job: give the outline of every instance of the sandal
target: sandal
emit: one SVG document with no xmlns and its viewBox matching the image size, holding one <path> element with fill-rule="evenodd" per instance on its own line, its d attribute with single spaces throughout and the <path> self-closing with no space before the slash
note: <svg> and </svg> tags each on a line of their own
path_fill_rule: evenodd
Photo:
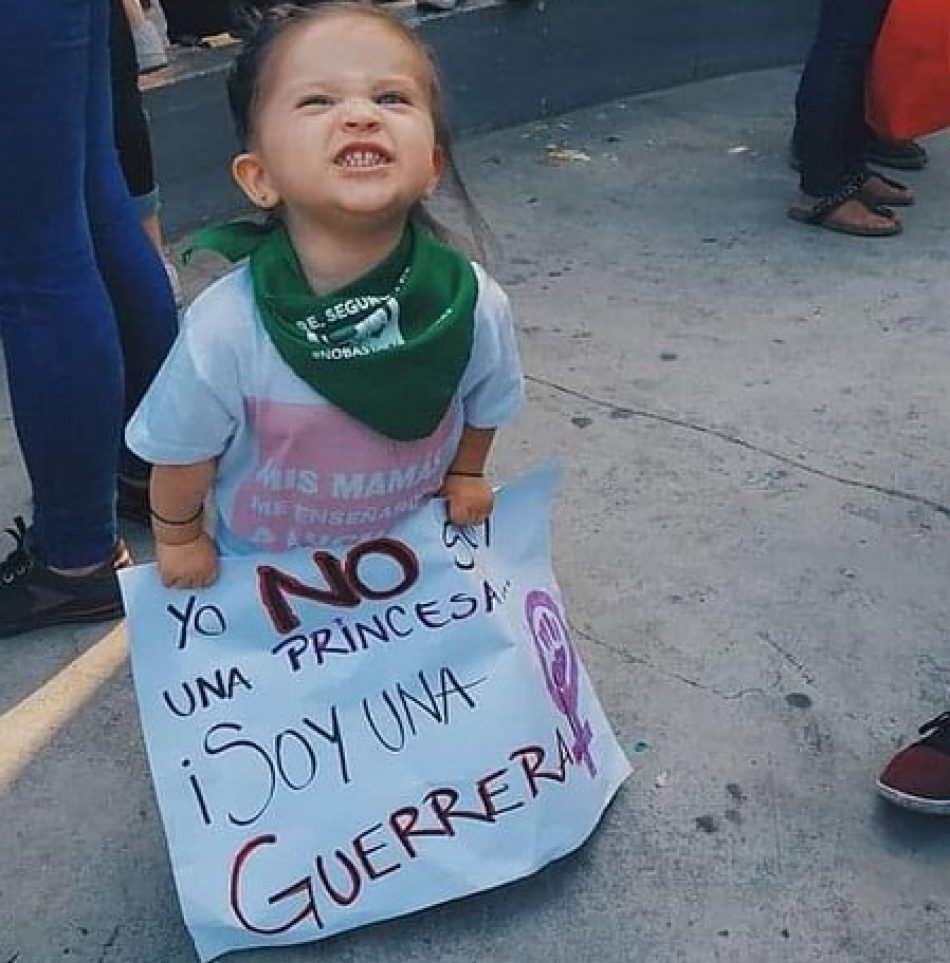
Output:
<svg viewBox="0 0 950 963">
<path fill-rule="evenodd" d="M 860 197 L 861 182 L 852 182 L 845 188 L 835 194 L 818 199 L 815 203 L 807 205 L 798 204 L 790 206 L 787 212 L 789 218 L 798 222 L 853 236 L 868 237 L 890 237 L 901 233 L 902 226 L 890 208 L 868 202 Z M 833 214 L 845 203 L 852 200 L 862 205 L 870 212 L 887 219 L 891 223 L 878 227 L 869 227 L 833 219 Z"/>
</svg>

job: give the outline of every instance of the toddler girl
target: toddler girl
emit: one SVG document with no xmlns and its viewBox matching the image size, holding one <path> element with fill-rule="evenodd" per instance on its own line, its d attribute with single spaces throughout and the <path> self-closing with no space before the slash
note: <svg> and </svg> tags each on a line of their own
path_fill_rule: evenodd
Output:
<svg viewBox="0 0 950 963">
<path fill-rule="evenodd" d="M 202 232 L 196 243 L 247 262 L 209 288 L 190 308 L 173 351 L 126 430 L 129 447 L 153 465 L 150 496 L 158 566 L 166 586 L 205 586 L 216 578 L 218 552 L 282 551 L 300 545 L 330 548 L 381 535 L 434 493 L 447 498 L 449 519 L 458 525 L 477 524 L 492 511 L 492 491 L 483 473 L 496 428 L 512 417 L 522 398 L 522 379 L 507 297 L 482 268 L 437 237 L 438 226 L 422 207 L 453 162 L 440 111 L 439 85 L 433 60 L 416 36 L 398 20 L 373 7 L 350 2 L 270 9 L 246 44 L 230 73 L 229 97 L 243 151 L 233 160 L 232 173 L 249 200 L 271 216 L 265 225 L 237 224 Z M 208 492 L 214 492 L 216 544 L 204 530 L 203 507 Z"/>
</svg>

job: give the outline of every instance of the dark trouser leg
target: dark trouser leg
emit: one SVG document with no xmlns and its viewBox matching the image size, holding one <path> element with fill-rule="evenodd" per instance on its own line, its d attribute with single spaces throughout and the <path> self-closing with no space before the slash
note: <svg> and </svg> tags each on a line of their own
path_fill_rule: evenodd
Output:
<svg viewBox="0 0 950 963">
<path fill-rule="evenodd" d="M 114 119 L 114 137 L 123 173 L 131 194 L 137 198 L 151 194 L 156 189 L 148 125 L 138 84 L 138 67 L 132 34 L 120 0 L 110 0 L 112 9 L 109 39 L 112 99 Z"/>
<path fill-rule="evenodd" d="M 125 386 L 123 410 L 123 425 L 135 410 L 165 357 L 177 333 L 177 314 L 169 281 L 159 254 L 141 227 L 140 211 L 133 203 L 129 194 L 149 193 L 154 187 L 148 130 L 137 87 L 137 70 L 130 33 L 126 28 L 116 65 L 122 72 L 116 83 L 110 83 L 110 61 L 104 46 L 95 62 L 87 118 L 88 140 L 86 190 L 88 216 L 99 270 L 106 284 L 114 308 L 124 362 Z M 120 450 L 121 470 L 124 475 L 145 477 L 148 468 L 122 446 Z M 131 140 L 122 170 L 113 134 L 116 127 L 124 127 Z M 109 33 L 100 29 L 97 42 L 105 45 Z M 116 117 L 117 111 L 127 111 L 125 118 Z"/>
<path fill-rule="evenodd" d="M 865 77 L 870 57 L 889 0 L 823 0 L 816 39 L 806 64 L 796 98 L 796 124 L 793 138 L 795 150 L 801 165 L 801 189 L 807 194 L 821 197 L 833 195 L 846 187 L 850 178 L 863 169 L 862 155 L 865 142 L 864 105 Z"/>
</svg>

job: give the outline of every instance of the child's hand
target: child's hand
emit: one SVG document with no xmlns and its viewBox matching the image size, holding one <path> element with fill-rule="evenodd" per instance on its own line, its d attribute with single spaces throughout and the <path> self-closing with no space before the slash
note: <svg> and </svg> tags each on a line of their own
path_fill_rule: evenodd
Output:
<svg viewBox="0 0 950 963">
<path fill-rule="evenodd" d="M 180 588 L 199 588 L 208 586 L 216 580 L 218 572 L 218 552 L 213 540 L 202 531 L 195 540 L 182 544 L 168 544 L 160 541 L 156 542 L 156 559 L 163 584 L 167 587 Z"/>
<path fill-rule="evenodd" d="M 447 501 L 448 519 L 457 526 L 478 525 L 489 516 L 493 508 L 494 496 L 491 486 L 484 478 L 448 474 L 444 480 L 440 493 Z"/>
</svg>

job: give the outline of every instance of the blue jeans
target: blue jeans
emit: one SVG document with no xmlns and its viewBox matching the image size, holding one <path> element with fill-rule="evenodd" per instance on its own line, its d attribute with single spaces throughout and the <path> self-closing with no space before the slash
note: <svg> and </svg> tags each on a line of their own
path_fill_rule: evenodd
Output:
<svg viewBox="0 0 950 963">
<path fill-rule="evenodd" d="M 864 170 L 863 155 L 868 134 L 864 120 L 865 78 L 871 55 L 889 0 L 822 0 L 817 35 L 804 69 L 796 99 L 796 123 L 793 139 L 794 151 L 801 165 L 801 188 L 804 193 L 820 197 L 832 196 L 846 187 L 850 179 Z"/>
<path fill-rule="evenodd" d="M 14 421 L 33 491 L 33 546 L 44 562 L 61 567 L 87 566 L 109 558 L 115 541 L 115 478 L 122 456 L 125 470 L 143 472 L 121 448 L 121 428 L 155 374 L 176 335 L 176 307 L 161 260 L 141 228 L 118 163 L 113 141 L 108 48 L 109 0 L 0 0 L 0 334 L 5 352 Z"/>
</svg>

